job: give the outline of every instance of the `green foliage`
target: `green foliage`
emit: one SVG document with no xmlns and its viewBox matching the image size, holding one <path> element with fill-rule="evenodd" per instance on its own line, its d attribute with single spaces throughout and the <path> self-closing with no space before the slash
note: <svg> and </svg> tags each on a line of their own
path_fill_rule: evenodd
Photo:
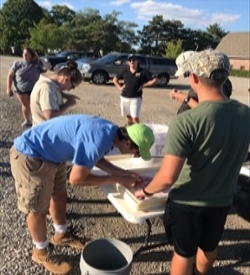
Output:
<svg viewBox="0 0 250 275">
<path fill-rule="evenodd" d="M 169 58 L 174 58 L 174 59 L 180 54 L 183 52 L 182 45 L 182 40 L 178 39 L 177 41 L 171 41 L 166 43 L 167 48 L 166 50 L 166 54 L 165 56 Z"/>
<path fill-rule="evenodd" d="M 250 71 L 248 70 L 242 70 L 232 69 L 230 73 L 230 76 L 240 77 L 245 78 L 249 78 L 250 80 Z"/>
<path fill-rule="evenodd" d="M 20 46 L 24 45 L 27 40 L 28 40 L 30 36 L 29 32 L 29 28 L 33 27 L 37 23 L 43 18 L 43 11 L 40 6 L 39 6 L 32 0 L 9 0 L 4 3 L 2 8 L 0 12 L 0 29 L 1 37 L 3 33 L 4 34 L 0 41 L 0 45 L 1 49 L 7 48 L 11 46 Z"/>
<path fill-rule="evenodd" d="M 49 10 L 39 7 L 34 0 L 7 0 L 0 11 L 0 47 L 4 52 L 12 46 L 32 45 L 35 49 L 47 52 L 48 48 L 53 49 L 57 48 L 66 49 L 87 50 L 91 49 L 97 52 L 106 53 L 112 51 L 122 51 L 131 52 L 137 45 L 139 53 L 158 55 L 166 55 L 166 45 L 168 49 L 167 56 L 175 57 L 180 51 L 193 50 L 202 50 L 210 47 L 215 48 L 223 36 L 227 33 L 217 24 L 209 25 L 205 31 L 185 28 L 182 22 L 177 20 L 166 20 L 160 15 L 155 16 L 140 30 L 136 30 L 139 26 L 133 22 L 120 21 L 118 18 L 121 13 L 116 11 L 101 16 L 99 10 L 89 9 L 78 12 L 73 11 L 65 5 L 55 5 Z"/>
<path fill-rule="evenodd" d="M 42 19 L 34 28 L 30 29 L 30 37 L 31 35 L 30 42 L 30 46 L 35 49 L 41 51 L 45 53 L 50 49 L 56 49 L 61 48 L 62 45 L 64 40 L 64 33 L 62 28 L 58 27 L 58 25 L 51 23 L 47 23 L 46 19 Z"/>
</svg>

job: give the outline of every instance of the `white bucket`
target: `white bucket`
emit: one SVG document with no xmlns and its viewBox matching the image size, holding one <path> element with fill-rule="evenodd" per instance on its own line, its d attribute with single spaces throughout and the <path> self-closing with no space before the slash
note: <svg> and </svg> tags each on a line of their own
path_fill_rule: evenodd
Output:
<svg viewBox="0 0 250 275">
<path fill-rule="evenodd" d="M 114 239 L 99 239 L 94 241 L 87 244 L 83 249 L 81 254 L 80 265 L 81 275 L 129 275 L 131 269 L 133 257 L 133 253 L 131 249 L 128 245 L 121 241 Z"/>
</svg>

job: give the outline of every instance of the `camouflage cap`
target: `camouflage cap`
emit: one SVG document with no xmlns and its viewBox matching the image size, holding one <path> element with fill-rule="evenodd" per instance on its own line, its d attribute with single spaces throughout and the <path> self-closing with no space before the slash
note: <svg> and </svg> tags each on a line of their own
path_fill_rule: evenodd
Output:
<svg viewBox="0 0 250 275">
<path fill-rule="evenodd" d="M 206 78 L 215 79 L 223 78 L 228 76 L 230 72 L 230 62 L 228 56 L 223 53 L 216 50 L 208 49 L 209 50 L 204 50 L 200 52 L 198 52 L 189 58 L 182 66 L 182 72 L 187 72 L 192 73 L 202 78 Z"/>
</svg>

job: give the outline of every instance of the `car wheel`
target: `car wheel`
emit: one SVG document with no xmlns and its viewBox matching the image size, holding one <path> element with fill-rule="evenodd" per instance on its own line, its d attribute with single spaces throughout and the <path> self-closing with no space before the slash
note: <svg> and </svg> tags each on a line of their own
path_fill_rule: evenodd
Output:
<svg viewBox="0 0 250 275">
<path fill-rule="evenodd" d="M 93 74 L 91 79 L 94 84 L 98 85 L 105 84 L 107 82 L 107 78 L 108 78 L 106 73 L 104 72 L 100 72 L 102 71 L 98 72 L 93 73 Z"/>
<path fill-rule="evenodd" d="M 158 78 L 160 81 L 160 86 L 162 86 L 162 87 L 167 85 L 169 83 L 169 79 L 170 79 L 168 74 L 161 74 L 157 76 L 159 77 Z"/>
</svg>

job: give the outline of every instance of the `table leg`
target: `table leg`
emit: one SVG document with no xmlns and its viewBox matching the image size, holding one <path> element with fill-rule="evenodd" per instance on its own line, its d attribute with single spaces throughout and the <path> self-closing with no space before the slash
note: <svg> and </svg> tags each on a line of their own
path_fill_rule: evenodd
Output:
<svg viewBox="0 0 250 275">
<path fill-rule="evenodd" d="M 145 220 L 145 221 L 147 225 L 147 230 L 144 243 L 143 244 L 134 254 L 134 258 L 135 258 L 143 251 L 152 249 L 158 247 L 163 246 L 169 244 L 168 240 L 163 241 L 155 243 L 156 244 L 149 244 L 149 240 L 151 232 L 151 229 L 152 225 L 150 220 L 148 219 Z"/>
</svg>

